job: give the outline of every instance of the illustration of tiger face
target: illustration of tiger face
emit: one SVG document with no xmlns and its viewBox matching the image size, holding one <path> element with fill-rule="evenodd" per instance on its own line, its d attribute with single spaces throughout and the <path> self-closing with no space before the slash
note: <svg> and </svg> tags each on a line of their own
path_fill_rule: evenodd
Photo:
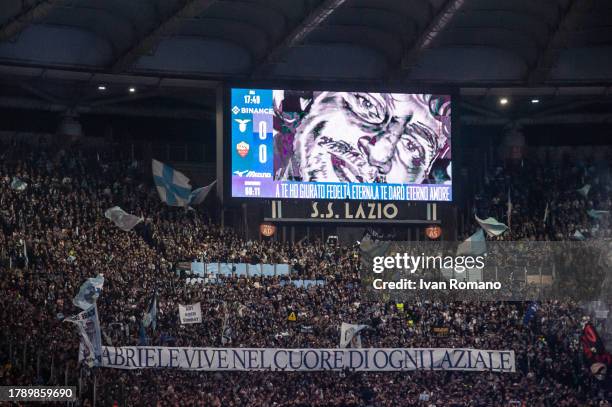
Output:
<svg viewBox="0 0 612 407">
<path fill-rule="evenodd" d="M 294 151 L 301 177 L 305 181 L 348 182 L 421 182 L 426 175 L 428 166 L 435 156 L 438 146 L 436 133 L 429 128 L 432 124 L 426 117 L 427 102 L 414 99 L 425 95 L 404 95 L 383 93 L 333 92 L 323 92 L 314 95 L 309 111 L 297 128 L 295 134 Z M 424 104 L 422 108 L 417 102 Z"/>
</svg>

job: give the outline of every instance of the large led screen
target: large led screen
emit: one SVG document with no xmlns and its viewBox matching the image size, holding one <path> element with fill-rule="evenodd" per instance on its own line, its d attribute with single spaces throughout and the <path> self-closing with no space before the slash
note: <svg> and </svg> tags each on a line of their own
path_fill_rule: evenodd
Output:
<svg viewBox="0 0 612 407">
<path fill-rule="evenodd" d="M 421 94 L 247 89 L 232 88 L 231 93 L 231 146 L 232 196 L 242 198 L 374 200 L 413 201 L 452 201 L 451 144 L 451 97 L 447 95 Z"/>
</svg>

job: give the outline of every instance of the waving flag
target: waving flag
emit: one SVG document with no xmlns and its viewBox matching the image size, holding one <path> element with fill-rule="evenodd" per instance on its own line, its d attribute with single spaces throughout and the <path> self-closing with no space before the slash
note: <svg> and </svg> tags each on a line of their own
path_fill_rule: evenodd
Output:
<svg viewBox="0 0 612 407">
<path fill-rule="evenodd" d="M 609 211 L 605 210 L 598 210 L 590 209 L 592 210 L 588 210 L 587 213 L 591 218 L 596 219 L 600 219 L 604 216 L 609 214 Z"/>
<path fill-rule="evenodd" d="M 94 305 L 102 290 L 104 282 L 104 278 L 101 274 L 96 277 L 92 278 L 88 278 L 82 285 L 79 290 L 78 294 L 74 297 L 73 301 L 74 305 L 84 310 L 88 310 L 90 308 Z"/>
<path fill-rule="evenodd" d="M 539 308 L 539 306 L 537 302 L 531 302 L 525 313 L 523 321 L 523 325 L 527 326 L 536 314 Z"/>
<path fill-rule="evenodd" d="M 115 206 L 105 211 L 105 217 L 113 222 L 119 228 L 124 231 L 129 231 L 133 229 L 136 225 L 144 220 L 142 217 L 138 217 L 134 215 L 130 214 L 126 212 L 118 206 Z"/>
<path fill-rule="evenodd" d="M 368 328 L 368 325 L 360 325 L 345 323 L 343 322 L 341 326 L 340 344 L 340 348 L 345 348 L 349 347 L 356 348 L 361 348 L 361 338 L 360 333 L 363 329 Z"/>
<path fill-rule="evenodd" d="M 161 162 L 156 160 L 152 160 L 152 169 L 154 181 L 161 200 L 171 206 L 188 207 L 191 191 L 191 187 L 190 180 L 184 174 Z"/>
<path fill-rule="evenodd" d="M 479 218 L 475 215 L 476 220 L 484 231 L 486 232 L 488 236 L 492 237 L 493 236 L 498 236 L 504 233 L 509 227 L 502 223 L 491 217 L 487 218 L 488 219 L 483 220 Z"/>
<path fill-rule="evenodd" d="M 478 256 L 483 254 L 487 252 L 485 236 L 483 230 L 484 229 L 480 229 L 472 235 L 463 242 L 457 246 L 457 255 L 469 255 Z"/>
<path fill-rule="evenodd" d="M 191 207 L 199 204 L 203 202 L 209 193 L 215 185 L 217 181 L 216 180 L 207 186 L 195 189 L 190 194 L 188 203 Z"/>
<path fill-rule="evenodd" d="M 227 344 L 232 342 L 232 330 L 230 326 L 228 325 L 229 315 L 228 308 L 225 302 L 223 303 L 224 315 L 221 332 L 221 342 L 224 347 Z"/>
<path fill-rule="evenodd" d="M 147 346 L 149 343 L 144 324 L 144 320 L 140 322 L 139 327 L 139 339 L 138 346 Z"/>
<path fill-rule="evenodd" d="M 151 300 L 149 307 L 142 320 L 142 326 L 147 327 L 151 326 L 152 330 L 155 331 L 157 322 L 157 291 L 155 291 Z"/>
<path fill-rule="evenodd" d="M 80 347 L 80 354 L 90 367 L 99 365 L 101 361 L 102 348 L 101 333 L 97 307 L 95 303 L 90 308 L 64 320 L 66 322 L 70 322 L 76 325 L 81 338 Z"/>
<path fill-rule="evenodd" d="M 26 182 L 15 176 L 14 176 L 10 184 L 11 189 L 18 191 L 23 191 L 27 188 L 28 184 Z"/>
<path fill-rule="evenodd" d="M 574 234 L 571 236 L 576 240 L 582 241 L 586 240 L 586 237 L 578 230 L 576 230 Z"/>
<path fill-rule="evenodd" d="M 29 266 L 29 258 L 28 254 L 27 245 L 25 240 L 22 240 L 23 246 L 23 256 L 26 268 L 27 267 Z"/>
<path fill-rule="evenodd" d="M 590 184 L 587 184 L 585 185 L 579 189 L 576 190 L 579 194 L 586 198 L 587 197 L 591 187 Z"/>
</svg>

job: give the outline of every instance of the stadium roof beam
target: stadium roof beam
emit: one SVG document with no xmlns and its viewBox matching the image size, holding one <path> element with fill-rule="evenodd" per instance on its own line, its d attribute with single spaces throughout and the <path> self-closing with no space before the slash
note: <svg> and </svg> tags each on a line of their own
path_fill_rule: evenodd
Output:
<svg viewBox="0 0 612 407">
<path fill-rule="evenodd" d="M 220 0 L 181 0 L 179 5 L 160 25 L 156 27 L 143 37 L 138 40 L 122 55 L 118 59 L 114 61 L 111 67 L 111 71 L 115 73 L 120 73 L 127 70 L 142 56 L 152 51 L 159 43 L 163 37 L 170 35 L 177 30 L 181 23 L 181 20 L 193 18 L 201 14 L 207 9 Z"/>
<path fill-rule="evenodd" d="M 578 113 L 574 114 L 553 115 L 538 117 L 527 117 L 515 119 L 510 119 L 487 117 L 472 115 L 461 115 L 461 124 L 473 125 L 477 126 L 506 125 L 513 123 L 524 125 L 546 125 L 569 124 L 582 124 L 586 123 L 597 124 L 607 124 L 612 123 L 612 114 L 606 113 L 597 113 L 587 114 Z"/>
<path fill-rule="evenodd" d="M 346 0 L 325 0 L 322 4 L 317 7 L 305 17 L 303 21 L 294 28 L 288 36 L 279 44 L 271 49 L 263 59 L 257 64 L 252 73 L 252 76 L 263 73 L 265 68 L 280 61 L 284 54 L 290 49 L 300 43 L 313 31 L 318 27 L 336 10 L 346 2 Z"/>
<path fill-rule="evenodd" d="M 405 52 L 401 60 L 401 70 L 410 70 L 415 64 L 422 52 L 430 47 L 435 39 L 449 23 L 455 15 L 462 7 L 466 0 L 447 0 L 434 15 L 425 29 L 421 32 L 411 48 Z"/>
<path fill-rule="evenodd" d="M 81 114 L 95 114 L 125 116 L 148 117 L 157 117 L 181 119 L 190 119 L 201 120 L 205 119 L 212 120 L 215 116 L 214 112 L 197 109 L 181 109 L 157 107 L 139 107 L 117 106 L 100 106 L 84 105 L 70 106 L 59 103 L 51 103 L 35 99 L 18 97 L 6 97 L 0 96 L 0 107 L 7 108 L 56 112 L 60 113 L 69 110 Z"/>
<path fill-rule="evenodd" d="M 90 70 L 62 69 L 0 64 L 0 77 L 4 80 L 46 80 L 69 81 L 80 83 L 89 83 L 95 85 L 102 83 L 108 85 L 168 88 L 209 89 L 215 89 L 220 85 L 220 81 L 207 79 L 196 79 L 176 77 L 169 77 L 149 75 L 125 74 L 114 74 L 102 72 L 93 72 Z"/>
<path fill-rule="evenodd" d="M 544 83 L 563 49 L 568 43 L 571 31 L 575 25 L 576 19 L 591 1 L 570 0 L 567 5 L 561 12 L 556 26 L 550 36 L 545 48 L 539 53 L 536 61 L 532 68 L 528 71 L 526 79 L 528 84 Z"/>
<path fill-rule="evenodd" d="M 612 94 L 612 86 L 604 85 L 583 85 L 585 84 L 575 85 L 567 84 L 565 85 L 538 87 L 527 87 L 523 86 L 509 87 L 464 87 L 460 88 L 460 94 L 463 96 L 477 97 L 498 96 L 517 96 L 524 97 L 531 96 L 540 97 L 547 96 L 551 97 L 562 96 L 595 96 L 599 95 L 606 96 Z"/>
<path fill-rule="evenodd" d="M 0 28 L 0 42 L 8 40 L 14 37 L 20 33 L 29 25 L 43 19 L 55 8 L 65 2 L 65 0 L 42 0 L 28 8 L 23 8 L 21 12 L 2 26 Z"/>
</svg>

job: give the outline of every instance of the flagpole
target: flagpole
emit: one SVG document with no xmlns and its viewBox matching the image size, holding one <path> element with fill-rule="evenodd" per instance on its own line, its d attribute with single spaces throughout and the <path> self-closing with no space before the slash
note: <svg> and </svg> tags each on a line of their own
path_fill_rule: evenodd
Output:
<svg viewBox="0 0 612 407">
<path fill-rule="evenodd" d="M 542 299 L 542 265 L 540 265 L 539 270 L 540 283 L 539 292 L 539 299 Z"/>
<path fill-rule="evenodd" d="M 22 364 L 23 369 L 25 369 L 26 363 L 27 346 L 27 342 L 24 343 L 23 354 L 23 366 Z"/>
<path fill-rule="evenodd" d="M 82 375 L 83 371 L 82 364 L 79 368 L 78 388 L 79 401 L 80 400 L 82 399 Z M 80 362 L 79 363 L 80 365 Z"/>
</svg>

